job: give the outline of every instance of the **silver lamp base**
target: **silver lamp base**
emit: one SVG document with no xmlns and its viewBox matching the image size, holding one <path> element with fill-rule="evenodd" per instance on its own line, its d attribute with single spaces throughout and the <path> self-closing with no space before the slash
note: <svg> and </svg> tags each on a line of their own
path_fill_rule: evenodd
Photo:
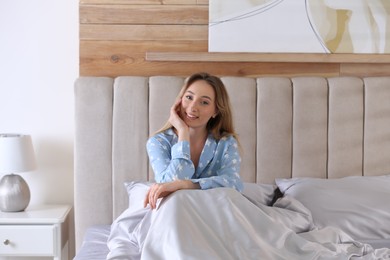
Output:
<svg viewBox="0 0 390 260">
<path fill-rule="evenodd" d="M 30 191 L 28 185 L 24 179 L 19 175 L 14 174 L 4 175 L 0 182 L 0 210 L 4 212 L 17 212 L 22 211 L 26 209 L 30 201 Z"/>
</svg>

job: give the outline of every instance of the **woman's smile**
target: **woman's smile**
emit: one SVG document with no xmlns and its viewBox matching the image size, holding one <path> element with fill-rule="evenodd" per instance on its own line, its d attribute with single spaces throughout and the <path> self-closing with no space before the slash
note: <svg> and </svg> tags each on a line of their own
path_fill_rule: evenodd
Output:
<svg viewBox="0 0 390 260">
<path fill-rule="evenodd" d="M 186 117 L 191 120 L 194 120 L 200 118 L 198 116 L 194 115 L 193 115 L 186 113 Z"/>
</svg>

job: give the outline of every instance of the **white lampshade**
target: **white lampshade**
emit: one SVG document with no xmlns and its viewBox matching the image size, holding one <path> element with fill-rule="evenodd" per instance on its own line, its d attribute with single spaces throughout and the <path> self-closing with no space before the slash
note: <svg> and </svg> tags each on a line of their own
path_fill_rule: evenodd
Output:
<svg viewBox="0 0 390 260">
<path fill-rule="evenodd" d="M 14 134 L 0 134 L 0 174 L 5 174 L 0 181 L 0 211 L 12 212 L 23 211 L 28 206 L 30 199 L 30 191 L 28 185 L 21 176 L 14 174 L 15 173 L 31 171 L 36 168 L 35 157 L 31 137 L 28 135 Z"/>
<path fill-rule="evenodd" d="M 27 135 L 15 134 L 0 134 L 0 173 L 5 173 L 7 174 L 12 173 L 25 172 L 34 170 L 36 167 L 34 152 L 32 143 L 31 136 Z"/>
</svg>

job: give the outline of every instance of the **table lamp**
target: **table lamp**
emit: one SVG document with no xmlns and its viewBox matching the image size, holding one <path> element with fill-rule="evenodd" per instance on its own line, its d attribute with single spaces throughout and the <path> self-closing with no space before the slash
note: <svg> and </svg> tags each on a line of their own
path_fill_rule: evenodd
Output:
<svg viewBox="0 0 390 260">
<path fill-rule="evenodd" d="M 0 174 L 5 174 L 0 181 L 0 210 L 6 212 L 17 212 L 25 210 L 30 201 L 30 192 L 27 182 L 19 175 L 14 173 L 33 171 L 36 167 L 35 159 L 31 136 L 19 134 L 0 134 Z"/>
</svg>

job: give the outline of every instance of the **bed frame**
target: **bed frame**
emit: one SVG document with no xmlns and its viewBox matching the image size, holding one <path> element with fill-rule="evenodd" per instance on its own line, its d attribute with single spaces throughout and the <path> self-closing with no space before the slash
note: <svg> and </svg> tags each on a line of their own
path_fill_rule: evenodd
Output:
<svg viewBox="0 0 390 260">
<path fill-rule="evenodd" d="M 236 128 L 243 149 L 241 177 L 246 182 L 273 183 L 275 178 L 305 177 L 334 178 L 356 175 L 372 176 L 390 173 L 390 77 L 375 77 L 367 78 L 345 77 L 328 78 L 318 77 L 270 77 L 256 78 L 234 77 L 222 77 L 230 95 Z M 117 78 L 93 77 L 80 77 L 75 82 L 75 212 L 76 250 L 80 247 L 86 228 L 92 225 L 109 224 L 128 206 L 128 199 L 123 183 L 130 180 L 153 180 L 153 174 L 149 166 L 145 146 L 147 138 L 167 120 L 170 107 L 183 84 L 185 79 L 180 77 L 166 76 L 143 77 L 126 76 Z"/>
</svg>

